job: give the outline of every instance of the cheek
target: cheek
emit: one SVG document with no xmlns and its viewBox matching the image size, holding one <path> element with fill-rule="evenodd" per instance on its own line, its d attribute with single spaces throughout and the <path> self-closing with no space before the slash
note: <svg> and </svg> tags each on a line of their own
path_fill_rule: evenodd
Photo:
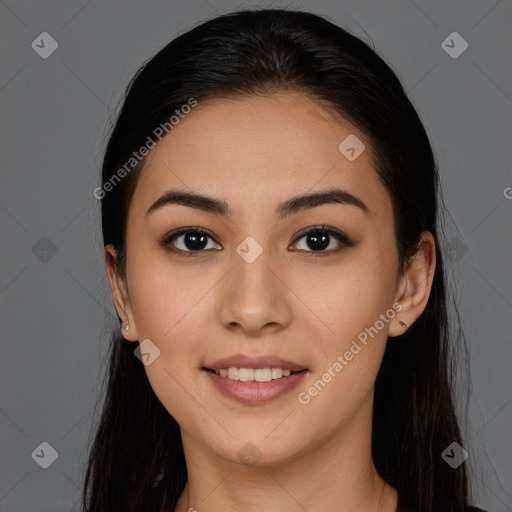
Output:
<svg viewBox="0 0 512 512">
<path fill-rule="evenodd" d="M 350 393 L 350 400 L 345 396 L 344 401 L 356 403 L 370 390 L 381 363 L 386 344 L 390 322 L 394 316 L 394 310 L 391 309 L 396 278 L 396 256 L 391 246 L 387 252 L 379 252 L 375 242 L 375 248 L 359 252 L 320 280 L 320 274 L 316 275 L 317 280 L 311 279 L 308 287 L 309 293 L 308 304 L 322 321 L 321 331 L 323 335 L 315 336 L 316 352 L 318 356 L 316 371 L 320 376 L 324 375 L 330 389 L 324 394 L 338 400 L 345 393 Z"/>
<path fill-rule="evenodd" d="M 179 394 L 179 384 L 172 379 L 176 378 L 178 382 L 193 381 L 196 373 L 201 364 L 201 358 L 204 352 L 204 344 L 215 320 L 213 316 L 215 309 L 213 288 L 218 278 L 205 266 L 201 269 L 193 265 L 181 265 L 170 262 L 166 255 L 156 252 L 140 250 L 132 253 L 132 259 L 127 262 L 127 271 L 129 278 L 130 297 L 139 340 L 150 339 L 161 351 L 155 365 L 145 366 L 149 377 L 157 379 L 160 371 L 163 386 Z"/>
<path fill-rule="evenodd" d="M 139 341 L 149 339 L 158 347 L 159 355 L 153 362 L 144 368 L 153 391 L 164 406 L 181 425 L 188 425 L 192 418 L 201 418 L 201 406 L 194 398 L 197 394 L 194 389 L 195 375 L 199 366 L 198 358 L 201 338 L 200 331 L 203 319 L 206 314 L 207 301 L 201 300 L 205 293 L 205 286 L 200 277 L 186 277 L 178 268 L 163 260 L 161 256 L 141 251 L 133 254 L 131 260 L 127 262 L 127 273 L 129 277 L 130 297 L 138 333 Z"/>
<path fill-rule="evenodd" d="M 131 254 L 131 259 L 127 263 L 127 272 L 129 279 L 130 298 L 139 335 L 160 340 L 169 339 L 183 320 L 188 323 L 188 314 L 194 314 L 193 306 L 200 300 L 201 292 L 204 296 L 204 282 L 201 286 L 201 276 L 190 274 L 184 276 L 178 265 L 173 265 L 157 252 L 140 250 Z"/>
<path fill-rule="evenodd" d="M 327 334 L 315 336 L 315 349 L 316 363 L 312 377 L 307 386 L 301 389 L 300 403 L 305 405 L 309 418 L 321 418 L 322 428 L 336 428 L 354 414 L 368 398 L 372 391 L 382 360 L 388 337 L 389 322 L 395 316 L 389 302 L 391 294 L 384 291 L 391 289 L 392 281 L 381 272 L 368 272 L 336 281 L 331 279 L 329 293 L 319 291 L 312 299 L 322 319 L 329 329 L 321 329 Z M 336 412 L 332 411 L 332 404 L 336 404 Z M 318 421 L 311 419 L 312 424 L 316 425 Z"/>
<path fill-rule="evenodd" d="M 302 295 L 307 297 L 307 303 L 317 315 L 330 329 L 334 336 L 356 335 L 363 329 L 373 324 L 391 305 L 393 297 L 396 275 L 391 269 L 395 269 L 393 258 L 389 258 L 390 261 L 384 261 L 380 258 L 362 254 L 354 257 L 345 266 L 341 265 L 327 274 L 316 273 L 307 282 L 303 281 Z"/>
</svg>

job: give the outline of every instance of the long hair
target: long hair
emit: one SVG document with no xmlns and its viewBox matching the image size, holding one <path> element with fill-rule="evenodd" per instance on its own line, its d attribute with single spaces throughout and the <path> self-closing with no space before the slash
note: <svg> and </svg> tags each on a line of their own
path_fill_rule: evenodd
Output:
<svg viewBox="0 0 512 512">
<path fill-rule="evenodd" d="M 103 244 L 113 244 L 118 252 L 118 271 L 125 276 L 127 214 L 144 158 L 120 175 L 119 171 L 139 148 L 191 98 L 200 103 L 208 99 L 249 95 L 268 95 L 278 91 L 300 91 L 328 105 L 363 131 L 372 145 L 376 171 L 391 196 L 400 273 L 409 257 L 417 250 L 421 231 L 430 231 L 438 241 L 438 170 L 426 131 L 395 73 L 369 45 L 318 15 L 290 10 L 265 9 L 240 11 L 214 18 L 177 37 L 140 68 L 127 87 L 125 99 L 107 145 L 102 170 L 101 204 Z M 380 476 L 399 491 L 399 508 L 405 512 L 463 512 L 468 502 L 468 481 L 465 464 L 453 470 L 440 455 L 454 441 L 462 443 L 453 397 L 453 363 L 450 351 L 455 338 L 448 327 L 447 300 L 442 251 L 436 242 L 437 264 L 427 308 L 405 335 L 389 339 L 375 386 L 372 449 L 373 461 Z M 173 509 L 188 479 L 179 426 L 154 394 L 141 363 L 133 354 L 133 344 L 126 342 L 117 330 L 112 334 L 103 409 L 91 448 L 83 489 L 83 510 L 90 512 L 159 512 Z"/>
</svg>

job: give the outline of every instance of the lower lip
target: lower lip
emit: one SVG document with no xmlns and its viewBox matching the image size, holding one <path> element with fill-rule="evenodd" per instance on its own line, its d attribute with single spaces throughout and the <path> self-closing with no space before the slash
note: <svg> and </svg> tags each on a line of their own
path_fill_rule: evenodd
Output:
<svg viewBox="0 0 512 512">
<path fill-rule="evenodd" d="M 207 370 L 202 370 L 206 372 L 211 381 L 217 389 L 230 398 L 242 403 L 251 404 L 262 404 L 278 398 L 298 386 L 308 372 L 307 370 L 292 374 L 288 376 L 266 382 L 258 382 L 254 381 L 250 382 L 236 381 Z"/>
</svg>

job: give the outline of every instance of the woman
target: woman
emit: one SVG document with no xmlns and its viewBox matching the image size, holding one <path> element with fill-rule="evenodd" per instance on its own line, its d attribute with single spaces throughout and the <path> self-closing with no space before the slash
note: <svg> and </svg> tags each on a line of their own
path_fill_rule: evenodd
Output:
<svg viewBox="0 0 512 512">
<path fill-rule="evenodd" d="M 90 456 L 84 488 L 84 509 L 92 512 L 278 510 L 416 512 L 461 512 L 471 510 L 465 456 L 452 396 L 451 338 L 447 320 L 443 259 L 438 243 L 437 216 L 438 175 L 430 143 L 416 112 L 390 67 L 366 44 L 319 16 L 295 11 L 265 10 L 233 13 L 208 21 L 175 39 L 146 64 L 133 79 L 106 149 L 100 186 L 94 193 L 101 200 L 106 269 L 121 327 L 113 336 L 105 403 Z"/>
</svg>

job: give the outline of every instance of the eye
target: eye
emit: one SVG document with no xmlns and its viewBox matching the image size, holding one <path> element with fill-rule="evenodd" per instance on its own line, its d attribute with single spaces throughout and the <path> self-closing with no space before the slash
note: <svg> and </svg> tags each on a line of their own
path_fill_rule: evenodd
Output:
<svg viewBox="0 0 512 512">
<path fill-rule="evenodd" d="M 299 250 L 303 250 L 307 252 L 313 252 L 312 256 L 325 256 L 339 251 L 346 247 L 351 247 L 356 244 L 351 239 L 341 232 L 336 229 L 325 226 L 313 226 L 301 231 L 297 240 L 305 239 L 305 244 L 301 246 L 295 242 Z M 334 243 L 336 240 L 338 244 Z"/>
<path fill-rule="evenodd" d="M 210 233 L 202 228 L 194 227 L 188 227 L 184 228 L 181 228 L 168 235 L 161 241 L 161 245 L 167 249 L 181 256 L 190 257 L 198 257 L 207 250 L 211 250 L 212 246 L 208 246 L 208 239 L 214 240 Z M 221 249 L 222 249 L 217 243 L 216 245 Z"/>
<path fill-rule="evenodd" d="M 199 257 L 204 254 L 208 250 L 222 250 L 222 248 L 214 239 L 210 233 L 202 228 L 196 227 L 184 227 L 176 230 L 165 237 L 160 243 L 166 249 L 180 256 L 189 257 Z M 325 226 L 312 226 L 301 231 L 296 239 L 298 241 L 305 239 L 305 246 L 298 247 L 298 250 L 312 253 L 311 256 L 326 256 L 330 254 L 338 252 L 345 247 L 351 247 L 356 244 L 351 239 L 341 232 L 336 229 Z M 291 247 L 301 245 L 296 242 Z M 214 247 L 210 244 L 208 239 L 213 242 Z M 334 240 L 338 243 L 332 247 Z"/>
</svg>

